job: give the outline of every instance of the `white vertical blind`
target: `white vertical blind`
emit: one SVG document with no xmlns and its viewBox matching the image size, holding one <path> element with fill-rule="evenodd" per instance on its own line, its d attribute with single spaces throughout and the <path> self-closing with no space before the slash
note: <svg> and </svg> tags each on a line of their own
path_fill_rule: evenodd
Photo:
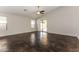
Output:
<svg viewBox="0 0 79 59">
<path fill-rule="evenodd" d="M 6 31 L 7 23 L 7 17 L 0 16 L 0 32 L 5 31 Z"/>
</svg>

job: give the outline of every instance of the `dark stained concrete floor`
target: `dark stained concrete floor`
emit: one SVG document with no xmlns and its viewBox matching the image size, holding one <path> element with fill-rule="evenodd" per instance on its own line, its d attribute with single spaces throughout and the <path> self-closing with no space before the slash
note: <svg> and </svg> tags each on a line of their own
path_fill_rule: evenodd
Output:
<svg viewBox="0 0 79 59">
<path fill-rule="evenodd" d="M 3 52 L 75 52 L 79 51 L 79 41 L 76 37 L 68 36 L 64 35 L 54 34 L 43 32 L 29 32 L 31 33 L 26 33 L 14 35 L 12 35 L 4 37 L 0 37 L 0 51 Z"/>
</svg>

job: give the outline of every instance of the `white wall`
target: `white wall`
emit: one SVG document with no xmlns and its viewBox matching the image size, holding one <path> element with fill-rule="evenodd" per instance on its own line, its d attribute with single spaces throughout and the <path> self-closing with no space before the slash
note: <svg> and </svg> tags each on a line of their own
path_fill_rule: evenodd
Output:
<svg viewBox="0 0 79 59">
<path fill-rule="evenodd" d="M 79 37 L 79 7 L 74 7 L 76 6 L 72 7 L 71 6 L 69 7 L 61 7 L 53 11 L 46 15 L 42 18 L 39 19 L 46 19 L 44 18 L 48 19 L 48 32 L 50 33 L 54 33 L 66 35 L 75 36 Z"/>
<path fill-rule="evenodd" d="M 3 36 L 17 34 L 22 33 L 31 32 L 32 30 L 30 26 L 30 20 L 32 19 L 27 18 L 27 17 L 15 15 L 9 14 L 0 13 L 0 16 L 4 16 L 7 17 L 7 23 L 8 21 L 7 27 L 7 31 L 1 32 L 0 31 L 0 36 Z"/>
</svg>

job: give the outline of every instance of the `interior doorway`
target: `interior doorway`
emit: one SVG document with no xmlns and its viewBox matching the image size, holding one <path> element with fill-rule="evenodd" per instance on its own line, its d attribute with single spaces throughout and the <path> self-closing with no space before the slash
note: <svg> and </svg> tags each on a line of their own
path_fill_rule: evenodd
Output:
<svg viewBox="0 0 79 59">
<path fill-rule="evenodd" d="M 40 20 L 40 31 L 47 32 L 47 20 Z"/>
</svg>

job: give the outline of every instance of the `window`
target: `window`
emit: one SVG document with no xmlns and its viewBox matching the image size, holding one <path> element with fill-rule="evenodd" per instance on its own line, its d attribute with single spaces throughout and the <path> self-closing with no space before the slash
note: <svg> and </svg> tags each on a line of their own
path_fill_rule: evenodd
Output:
<svg viewBox="0 0 79 59">
<path fill-rule="evenodd" d="M 0 16 L 0 32 L 5 31 L 6 31 L 7 25 L 7 18 L 2 16 Z"/>
<path fill-rule="evenodd" d="M 35 28 L 35 20 L 31 20 L 31 28 Z"/>
</svg>

